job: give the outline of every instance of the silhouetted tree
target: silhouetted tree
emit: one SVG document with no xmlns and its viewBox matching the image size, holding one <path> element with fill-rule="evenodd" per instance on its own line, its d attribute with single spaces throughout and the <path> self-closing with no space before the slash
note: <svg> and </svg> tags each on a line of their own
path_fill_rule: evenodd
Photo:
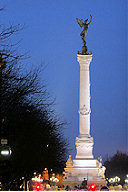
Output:
<svg viewBox="0 0 128 192">
<path fill-rule="evenodd" d="M 47 94 L 46 86 L 40 82 L 40 70 L 31 71 L 28 73 L 22 74 L 20 69 L 25 68 L 25 62 L 22 57 L 16 55 L 14 49 L 10 50 L 14 46 L 8 44 L 8 41 L 12 35 L 16 33 L 19 29 L 19 25 L 6 28 L 1 25 L 0 28 L 0 52 L 3 58 L 6 62 L 6 68 L 2 70 L 1 77 L 2 75 L 1 90 L 1 116 L 4 133 L 3 135 L 7 137 L 8 143 L 12 150 L 12 155 L 5 161 L 1 161 L 0 168 L 1 175 L 1 179 L 5 186 L 4 190 L 19 190 L 21 176 L 27 179 L 31 177 L 34 171 L 42 172 L 45 167 L 52 169 L 56 172 L 62 172 L 67 156 L 67 142 L 64 138 L 63 133 L 64 126 L 67 125 L 57 117 L 53 108 L 54 101 L 50 99 L 48 92 Z M 21 64 L 19 66 L 19 60 Z"/>
<path fill-rule="evenodd" d="M 120 184 L 121 183 L 123 184 L 126 177 L 126 174 L 128 174 L 128 155 L 119 151 L 117 151 L 117 153 L 110 158 L 108 158 L 104 163 L 105 168 L 106 166 L 106 171 L 105 173 L 106 177 L 110 178 L 113 177 L 117 176 L 121 178 Z"/>
</svg>

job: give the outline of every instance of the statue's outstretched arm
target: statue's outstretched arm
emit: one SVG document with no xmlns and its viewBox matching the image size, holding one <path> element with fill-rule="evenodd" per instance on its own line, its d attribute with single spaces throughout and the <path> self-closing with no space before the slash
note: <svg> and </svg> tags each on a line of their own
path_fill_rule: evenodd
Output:
<svg viewBox="0 0 128 192">
<path fill-rule="evenodd" d="M 89 26 L 92 20 L 92 15 L 90 13 L 90 22 L 88 24 Z"/>
</svg>

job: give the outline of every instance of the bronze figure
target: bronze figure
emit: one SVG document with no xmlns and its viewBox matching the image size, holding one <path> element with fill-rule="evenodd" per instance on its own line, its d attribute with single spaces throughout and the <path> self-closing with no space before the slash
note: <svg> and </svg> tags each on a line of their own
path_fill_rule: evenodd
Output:
<svg viewBox="0 0 128 192">
<path fill-rule="evenodd" d="M 81 28 L 82 26 L 83 30 L 80 35 L 84 45 L 82 48 L 82 53 L 80 54 L 88 54 L 87 49 L 86 43 L 85 39 L 88 31 L 88 28 L 92 20 L 92 17 L 90 13 L 90 20 L 87 24 L 88 18 L 83 22 L 83 19 L 79 20 L 80 19 L 76 18 L 77 22 L 80 26 Z"/>
</svg>

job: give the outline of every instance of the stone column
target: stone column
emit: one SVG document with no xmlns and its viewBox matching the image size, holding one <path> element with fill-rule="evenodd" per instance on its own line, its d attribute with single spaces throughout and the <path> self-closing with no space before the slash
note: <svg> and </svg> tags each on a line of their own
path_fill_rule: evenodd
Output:
<svg viewBox="0 0 128 192">
<path fill-rule="evenodd" d="M 76 138 L 76 143 L 77 153 L 76 158 L 93 158 L 92 152 L 93 146 L 93 139 L 94 138 L 90 137 L 90 111 L 91 113 L 90 104 L 90 83 L 89 70 L 89 66 L 92 59 L 92 55 L 79 55 L 78 53 L 77 58 L 77 59 L 80 65 L 80 94 L 79 113 L 79 136 L 80 137 Z"/>
</svg>

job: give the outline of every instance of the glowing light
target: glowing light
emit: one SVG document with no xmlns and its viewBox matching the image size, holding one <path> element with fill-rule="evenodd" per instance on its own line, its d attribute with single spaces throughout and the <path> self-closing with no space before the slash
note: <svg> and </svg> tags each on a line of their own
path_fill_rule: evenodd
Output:
<svg viewBox="0 0 128 192">
<path fill-rule="evenodd" d="M 53 182 L 59 182 L 59 179 L 55 178 L 54 180 L 53 178 Z"/>
<path fill-rule="evenodd" d="M 39 191 L 41 187 L 39 183 L 38 185 L 37 183 L 36 190 Z"/>
<path fill-rule="evenodd" d="M 1 146 L 0 149 L 0 154 L 4 156 L 10 156 L 12 152 L 10 147 L 8 146 Z"/>
<path fill-rule="evenodd" d="M 119 182 L 120 180 L 121 179 L 117 176 L 113 177 L 115 178 L 110 178 L 108 181 L 111 183 Z"/>
<path fill-rule="evenodd" d="M 91 184 L 90 187 L 91 191 L 95 191 L 96 187 L 96 185 L 95 184 Z"/>
<path fill-rule="evenodd" d="M 50 181 L 55 182 L 59 182 L 59 179 L 57 178 L 53 175 L 50 179 Z"/>
<path fill-rule="evenodd" d="M 119 182 L 120 180 L 120 179 L 117 175 L 115 178 L 115 182 Z"/>
<path fill-rule="evenodd" d="M 114 178 L 110 178 L 108 181 L 111 183 L 115 182 L 113 180 L 113 179 Z"/>
<path fill-rule="evenodd" d="M 128 177 L 126 180 L 125 178 L 125 183 L 128 183 Z"/>
<path fill-rule="evenodd" d="M 9 151 L 7 150 L 3 150 L 2 152 L 1 150 L 1 155 L 5 155 L 5 156 L 9 155 Z"/>
<path fill-rule="evenodd" d="M 24 185 L 20 185 L 20 190 L 23 186 Z"/>
<path fill-rule="evenodd" d="M 32 181 L 38 182 L 42 182 L 44 180 L 39 177 L 36 176 L 32 178 Z"/>
</svg>

